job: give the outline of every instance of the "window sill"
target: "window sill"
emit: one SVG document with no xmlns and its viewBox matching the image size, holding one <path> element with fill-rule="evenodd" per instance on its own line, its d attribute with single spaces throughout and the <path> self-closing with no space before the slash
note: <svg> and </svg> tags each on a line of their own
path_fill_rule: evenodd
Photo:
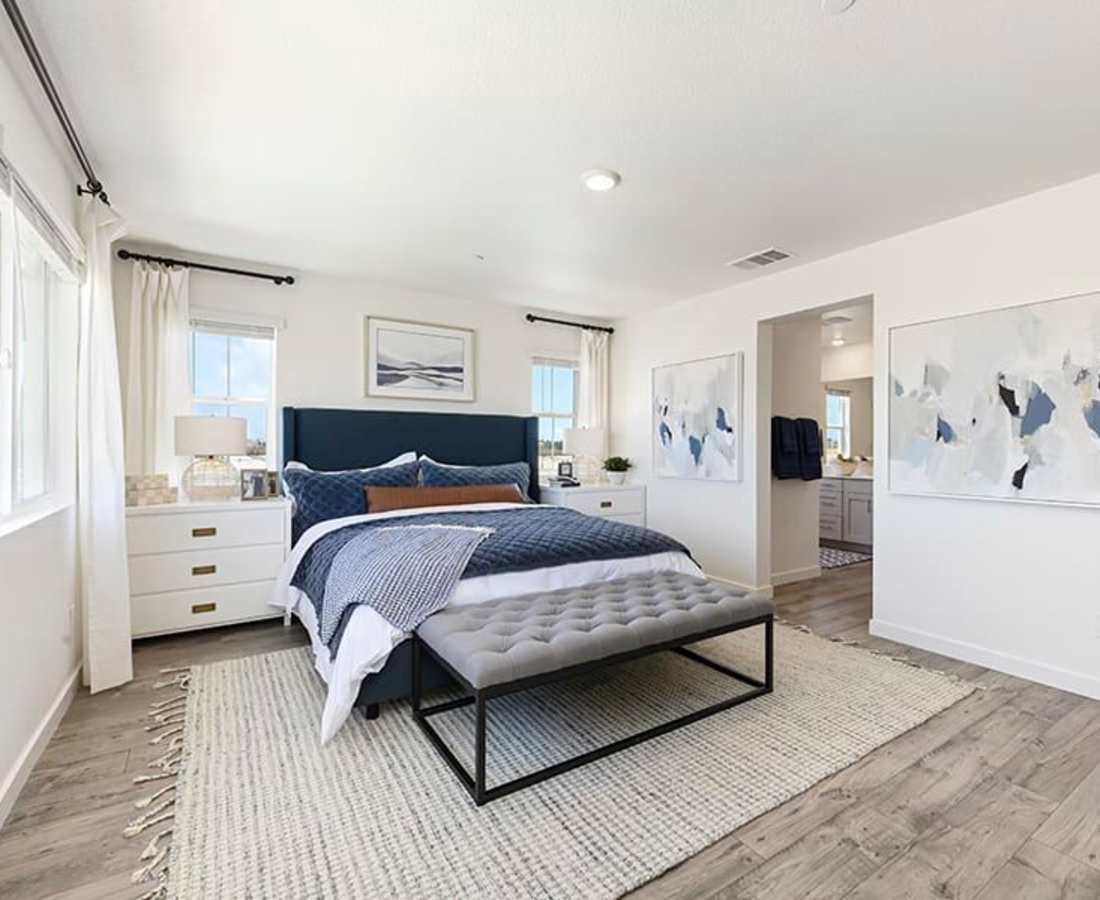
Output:
<svg viewBox="0 0 1100 900">
<path fill-rule="evenodd" d="M 0 517 L 0 538 L 25 528 L 66 509 L 74 505 L 75 501 L 73 497 L 54 495 L 48 495 L 31 503 L 25 505 L 9 515 Z"/>
</svg>

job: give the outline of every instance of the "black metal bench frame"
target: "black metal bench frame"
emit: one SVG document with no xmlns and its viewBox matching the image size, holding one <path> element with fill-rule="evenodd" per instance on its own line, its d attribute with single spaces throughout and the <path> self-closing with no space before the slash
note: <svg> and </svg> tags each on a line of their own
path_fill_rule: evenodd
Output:
<svg viewBox="0 0 1100 900">
<path fill-rule="evenodd" d="M 774 680 L 774 619 L 772 613 L 753 619 L 564 668 L 559 670 L 477 689 L 417 636 L 413 636 L 412 661 L 412 705 L 413 717 L 478 806 L 700 720 L 771 692 Z M 750 690 L 728 699 L 491 788 L 486 788 L 486 729 L 488 700 L 564 680 L 596 670 L 630 661 L 662 651 L 672 651 L 750 686 Z M 765 676 L 763 680 L 746 675 L 691 650 L 686 645 L 752 627 L 764 625 Z M 475 705 L 475 772 L 471 775 L 428 721 L 429 717 L 471 705 Z M 465 697 L 422 708 L 422 657 L 425 651 L 465 690 Z"/>
</svg>

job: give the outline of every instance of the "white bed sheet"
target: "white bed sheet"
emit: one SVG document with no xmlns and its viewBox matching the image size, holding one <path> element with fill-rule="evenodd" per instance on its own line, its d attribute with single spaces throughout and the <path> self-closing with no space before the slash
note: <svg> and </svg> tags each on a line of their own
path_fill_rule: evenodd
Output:
<svg viewBox="0 0 1100 900">
<path fill-rule="evenodd" d="M 320 641 L 314 608 L 308 597 L 290 583 L 298 564 L 312 545 L 327 533 L 360 522 L 410 515 L 409 509 L 332 520 L 315 526 L 304 534 L 285 563 L 275 588 L 271 603 L 284 610 L 288 622 L 291 614 L 296 615 L 310 635 L 315 669 L 329 686 L 321 723 L 321 742 L 326 743 L 338 732 L 352 710 L 363 678 L 382 669 L 393 649 L 410 635 L 389 624 L 370 607 L 358 606 L 351 613 L 335 660 L 331 659 L 328 647 Z M 519 572 L 495 574 L 460 580 L 447 605 L 464 605 L 541 591 L 554 590 L 636 574 L 674 572 L 702 576 L 701 570 L 685 553 L 663 552 L 652 555 L 622 559 L 588 561 Z M 417 513 L 533 508 L 530 504 L 491 503 L 418 509 Z"/>
</svg>

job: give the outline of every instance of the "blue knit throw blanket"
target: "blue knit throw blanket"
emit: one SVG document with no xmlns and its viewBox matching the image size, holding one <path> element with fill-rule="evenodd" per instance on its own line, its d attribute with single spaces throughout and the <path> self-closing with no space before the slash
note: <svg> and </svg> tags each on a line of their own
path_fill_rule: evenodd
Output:
<svg viewBox="0 0 1100 900">
<path fill-rule="evenodd" d="M 346 543 L 335 556 L 326 580 L 320 628 L 321 638 L 335 655 L 335 639 L 347 608 L 357 604 L 369 606 L 391 625 L 403 631 L 412 631 L 429 616 L 444 607 L 478 545 L 494 532 L 491 528 L 443 525 L 407 525 L 378 528 L 360 533 Z"/>
</svg>

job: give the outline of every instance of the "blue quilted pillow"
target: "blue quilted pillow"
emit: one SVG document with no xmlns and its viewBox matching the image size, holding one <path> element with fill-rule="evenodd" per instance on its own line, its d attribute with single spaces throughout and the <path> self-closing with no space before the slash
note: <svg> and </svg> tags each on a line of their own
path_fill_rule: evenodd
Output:
<svg viewBox="0 0 1100 900">
<path fill-rule="evenodd" d="M 517 484 L 525 498 L 528 494 L 530 475 L 530 467 L 528 463 L 522 462 L 485 466 L 461 466 L 441 465 L 423 457 L 420 461 L 422 483 L 427 486 L 460 486 L 502 484 Z"/>
<path fill-rule="evenodd" d="M 295 543 L 304 532 L 317 523 L 336 518 L 361 514 L 367 511 L 364 487 L 372 486 L 413 487 L 418 484 L 419 462 L 362 470 L 327 472 L 304 469 L 286 469 L 283 476 L 295 502 L 295 512 L 292 524 L 292 536 Z"/>
</svg>

